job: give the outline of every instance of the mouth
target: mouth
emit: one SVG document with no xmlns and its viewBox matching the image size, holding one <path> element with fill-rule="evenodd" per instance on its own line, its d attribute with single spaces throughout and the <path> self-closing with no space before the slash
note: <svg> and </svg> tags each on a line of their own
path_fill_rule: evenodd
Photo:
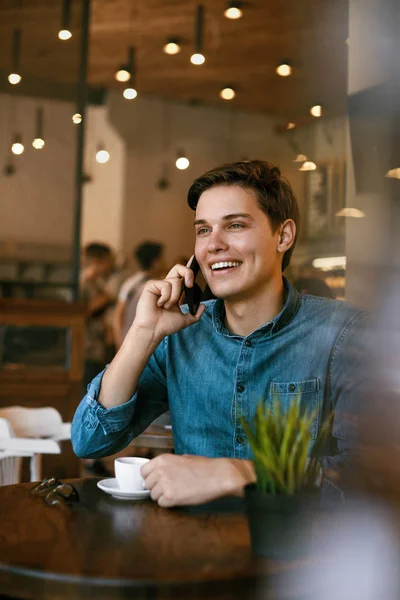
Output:
<svg viewBox="0 0 400 600">
<path fill-rule="evenodd" d="M 242 263 L 239 261 L 222 261 L 214 263 L 210 266 L 211 272 L 212 270 L 213 275 L 222 274 L 226 274 L 226 273 L 234 271 L 240 267 Z"/>
</svg>

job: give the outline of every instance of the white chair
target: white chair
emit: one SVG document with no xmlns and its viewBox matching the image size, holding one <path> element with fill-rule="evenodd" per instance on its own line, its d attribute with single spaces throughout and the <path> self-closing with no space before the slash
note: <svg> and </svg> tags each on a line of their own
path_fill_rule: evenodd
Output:
<svg viewBox="0 0 400 600">
<path fill-rule="evenodd" d="M 21 457 L 30 457 L 30 481 L 37 481 L 41 479 L 41 454 L 61 454 L 61 448 L 58 442 L 70 439 L 71 435 L 71 423 L 63 423 L 61 416 L 57 410 L 51 407 L 39 408 L 29 408 L 14 406 L 0 409 L 0 486 L 20 481 L 21 471 Z"/>
</svg>

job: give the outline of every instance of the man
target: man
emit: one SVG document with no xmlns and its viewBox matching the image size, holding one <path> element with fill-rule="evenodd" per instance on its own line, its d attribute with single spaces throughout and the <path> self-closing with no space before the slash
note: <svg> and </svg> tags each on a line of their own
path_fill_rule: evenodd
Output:
<svg viewBox="0 0 400 600">
<path fill-rule="evenodd" d="M 139 271 L 127 279 L 122 285 L 118 295 L 118 300 L 114 317 L 114 337 L 118 349 L 120 347 L 135 317 L 137 304 L 146 282 L 150 279 L 159 278 L 165 274 L 164 248 L 162 244 L 157 242 L 148 241 L 139 245 L 134 252 L 134 256 L 139 266 Z"/>
<path fill-rule="evenodd" d="M 188 204 L 195 212 L 195 254 L 207 283 L 217 298 L 201 305 L 194 316 L 178 307 L 183 281 L 189 287 L 193 285 L 193 272 L 187 267 L 177 264 L 163 280 L 148 280 L 138 304 L 135 320 L 119 352 L 107 370 L 96 377 L 76 413 L 72 427 L 72 443 L 78 456 L 101 456 L 122 449 L 155 418 L 170 407 L 176 455 L 160 455 L 145 465 L 141 470 L 153 498 L 162 506 L 202 503 L 226 494 L 242 494 L 244 486 L 255 479 L 249 446 L 238 416 L 251 419 L 259 402 L 271 403 L 272 397 L 279 397 L 285 409 L 301 392 L 304 407 L 317 411 L 310 436 L 315 438 L 321 421 L 335 408 L 331 456 L 324 457 L 324 466 L 334 468 L 349 452 L 352 433 L 344 416 L 352 399 L 348 374 L 359 355 L 351 354 L 352 364 L 345 350 L 351 344 L 365 315 L 346 303 L 300 295 L 281 274 L 290 261 L 296 239 L 299 216 L 296 198 L 288 182 L 281 177 L 279 169 L 263 161 L 243 161 L 218 167 L 194 181 L 188 193 Z"/>
</svg>

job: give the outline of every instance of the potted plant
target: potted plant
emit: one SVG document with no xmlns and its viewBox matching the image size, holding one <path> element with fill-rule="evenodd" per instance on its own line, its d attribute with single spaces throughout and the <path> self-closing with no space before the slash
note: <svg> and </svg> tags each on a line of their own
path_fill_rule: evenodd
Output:
<svg viewBox="0 0 400 600">
<path fill-rule="evenodd" d="M 319 485 L 322 479 L 322 471 L 318 458 L 323 448 L 331 426 L 331 417 L 324 422 L 315 441 L 311 439 L 310 431 L 316 412 L 305 414 L 301 406 L 300 394 L 284 412 L 278 398 L 273 399 L 271 408 L 262 403 L 258 405 L 254 419 L 249 423 L 241 417 L 242 426 L 248 438 L 253 455 L 257 481 L 245 487 L 245 502 L 249 525 L 253 551 L 257 554 L 271 558 L 293 558 L 300 555 L 304 548 L 305 537 L 311 533 L 312 517 L 319 503 Z"/>
</svg>

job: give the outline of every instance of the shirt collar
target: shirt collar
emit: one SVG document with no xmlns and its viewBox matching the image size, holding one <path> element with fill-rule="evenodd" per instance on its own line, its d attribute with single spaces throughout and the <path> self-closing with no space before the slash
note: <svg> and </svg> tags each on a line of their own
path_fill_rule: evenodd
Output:
<svg viewBox="0 0 400 600">
<path fill-rule="evenodd" d="M 298 292 L 284 276 L 283 283 L 286 294 L 286 301 L 281 311 L 270 321 L 251 333 L 248 337 L 253 339 L 271 336 L 279 331 L 290 322 L 297 312 L 300 306 L 300 296 Z M 243 337 L 229 332 L 225 325 L 225 309 L 223 300 L 217 299 L 214 305 L 213 316 L 213 325 L 216 332 L 222 335 L 239 338 Z"/>
</svg>

